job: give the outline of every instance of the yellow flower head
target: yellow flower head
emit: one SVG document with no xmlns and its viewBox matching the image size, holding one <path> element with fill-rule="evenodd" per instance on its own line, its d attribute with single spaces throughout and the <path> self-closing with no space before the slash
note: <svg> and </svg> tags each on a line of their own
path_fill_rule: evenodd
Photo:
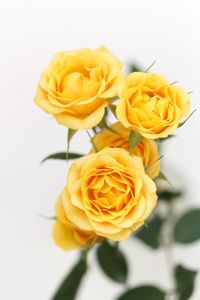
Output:
<svg viewBox="0 0 200 300">
<path fill-rule="evenodd" d="M 118 148 L 122 148 L 130 152 L 130 147 L 129 140 L 130 130 L 126 128 L 119 122 L 112 125 L 111 127 L 116 133 L 110 131 L 105 129 L 98 133 L 93 137 L 94 144 L 95 144 L 98 150 L 103 149 L 107 147 Z M 156 142 L 154 140 L 146 139 L 144 138 L 141 142 L 134 147 L 133 154 L 142 158 L 143 164 L 146 169 L 146 173 L 152 178 L 157 177 L 160 171 L 160 165 L 158 149 Z M 94 149 L 91 150 L 94 152 Z"/>
<path fill-rule="evenodd" d="M 154 139 L 167 137 L 169 135 L 174 133 L 179 124 L 181 119 L 189 113 L 190 106 L 189 97 L 187 93 L 178 87 L 168 83 L 165 78 L 160 75 L 154 74 L 150 74 L 139 72 L 134 72 L 127 76 L 119 85 L 118 91 L 120 99 L 116 111 L 117 117 L 126 128 L 130 128 L 136 131 L 146 138 Z"/>
<path fill-rule="evenodd" d="M 102 47 L 94 51 L 88 49 L 60 52 L 56 54 L 51 62 L 41 75 L 35 99 L 36 102 L 42 109 L 56 118 L 57 122 L 72 129 L 85 129 L 90 128 L 98 124 L 101 120 L 104 114 L 105 108 L 108 104 L 106 99 L 114 97 L 117 95 L 117 87 L 118 83 L 123 77 L 121 69 L 123 64 L 109 51 L 106 48 Z"/>
<path fill-rule="evenodd" d="M 116 241 L 120 241 L 126 239 L 131 233 L 144 223 L 145 219 L 150 215 L 157 202 L 156 187 L 152 179 L 145 174 L 142 159 L 136 156 L 131 157 L 126 150 L 118 148 L 105 148 L 97 153 L 91 154 L 79 159 L 73 163 L 68 174 L 67 184 L 58 201 L 61 211 L 57 213 L 57 219 L 53 235 L 56 243 L 64 249 L 69 249 L 80 247 L 87 244 L 95 235 L 101 238 L 107 238 Z M 62 224 L 62 228 L 59 228 L 58 223 Z M 77 229 L 79 234 L 77 240 Z M 73 227 L 74 225 L 75 231 L 75 235 Z"/>
</svg>

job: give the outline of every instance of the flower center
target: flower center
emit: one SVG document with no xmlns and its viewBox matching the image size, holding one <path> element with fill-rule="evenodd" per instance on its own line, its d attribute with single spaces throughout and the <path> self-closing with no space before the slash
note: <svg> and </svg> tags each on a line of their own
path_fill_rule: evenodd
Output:
<svg viewBox="0 0 200 300">
<path fill-rule="evenodd" d="M 118 215 L 124 214 L 124 212 L 128 211 L 136 204 L 135 195 L 135 189 L 133 179 L 129 177 L 129 175 L 124 172 L 120 172 L 104 168 L 106 169 L 101 170 L 93 175 L 90 179 L 88 183 L 89 188 L 87 192 L 86 203 L 87 208 L 94 213 L 102 216 L 111 217 Z"/>
</svg>

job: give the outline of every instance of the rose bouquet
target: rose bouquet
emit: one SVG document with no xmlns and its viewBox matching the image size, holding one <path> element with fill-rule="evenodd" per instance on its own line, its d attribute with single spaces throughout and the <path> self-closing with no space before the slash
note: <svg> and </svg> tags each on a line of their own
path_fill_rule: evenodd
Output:
<svg viewBox="0 0 200 300">
<path fill-rule="evenodd" d="M 171 214 L 171 207 L 181 192 L 161 186 L 161 181 L 167 181 L 166 177 L 161 170 L 161 157 L 159 150 L 163 140 L 172 136 L 179 127 L 183 125 L 189 116 L 190 106 L 189 94 L 174 83 L 169 83 L 163 76 L 150 73 L 150 67 L 144 72 L 136 70 L 126 76 L 122 71 L 122 62 L 118 59 L 106 48 L 102 47 L 94 51 L 87 49 L 61 52 L 57 53 L 42 74 L 39 83 L 35 99 L 36 104 L 46 112 L 52 115 L 58 123 L 68 128 L 68 143 L 66 152 L 52 154 L 43 160 L 52 159 L 74 160 L 68 172 L 66 184 L 59 196 L 55 205 L 55 219 L 53 227 L 53 238 L 56 244 L 66 251 L 80 249 L 80 259 L 61 285 L 52 299 L 59 300 L 74 299 L 80 282 L 87 269 L 87 261 L 88 253 L 92 248 L 96 249 L 98 262 L 105 273 L 112 279 L 120 283 L 126 283 L 128 271 L 128 263 L 119 246 L 118 242 L 125 240 L 131 235 L 140 239 L 147 245 L 155 249 L 161 246 L 170 246 L 172 234 L 178 242 L 188 242 L 183 239 L 191 238 L 192 234 L 188 233 L 189 237 L 182 232 L 180 222 L 190 223 L 189 228 L 199 216 L 199 210 L 191 211 L 176 222 L 176 216 Z M 192 293 L 196 272 L 179 265 L 174 267 L 175 285 L 173 289 L 169 291 L 150 285 L 135 287 L 124 292 L 119 298 L 120 300 L 137 299 L 160 300 L 175 296 L 180 300 L 188 299 Z M 70 152 L 70 142 L 78 130 L 86 130 L 91 140 L 91 146 L 87 154 L 75 153 Z M 168 208 L 165 216 L 159 215 L 159 202 L 165 202 Z M 170 227 L 166 242 L 162 235 L 161 227 Z M 113 124 L 108 123 L 111 113 L 116 120 Z M 192 241 L 198 238 L 198 233 Z"/>
</svg>

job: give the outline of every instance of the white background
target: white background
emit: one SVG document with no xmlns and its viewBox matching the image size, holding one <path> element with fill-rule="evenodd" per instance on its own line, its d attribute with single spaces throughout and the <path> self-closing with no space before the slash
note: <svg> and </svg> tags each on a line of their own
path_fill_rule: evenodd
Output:
<svg viewBox="0 0 200 300">
<path fill-rule="evenodd" d="M 171 82 L 178 80 L 180 85 L 188 91 L 193 90 L 191 98 L 193 108 L 199 108 L 200 90 L 200 1 L 125 0 L 77 1 L 59 0 L 1 1 L 0 6 L 0 131 L 0 184 L 0 300 L 49 300 L 59 281 L 74 263 L 77 256 L 76 252 L 65 253 L 55 246 L 51 238 L 52 222 L 38 217 L 38 214 L 53 215 L 54 203 L 65 182 L 66 168 L 64 162 L 48 162 L 40 167 L 39 162 L 46 154 L 66 149 L 66 129 L 57 125 L 53 119 L 34 105 L 33 100 L 40 73 L 56 51 L 85 47 L 95 48 L 104 44 L 123 60 L 137 62 L 146 69 L 156 58 L 157 64 L 152 71 L 164 74 Z M 197 112 L 183 129 L 179 129 L 177 138 L 168 142 L 165 154 L 165 169 L 177 188 L 181 182 L 187 192 L 187 200 L 190 206 L 200 206 L 199 171 L 200 154 L 199 129 L 199 112 Z M 170 282 L 162 251 L 154 252 L 145 249 L 138 241 L 130 240 L 120 245 L 129 257 L 132 270 L 129 281 L 129 286 L 145 282 L 159 284 L 162 288 L 169 287 Z M 104 278 L 95 264 L 93 255 L 91 255 L 91 269 L 77 300 L 111 300 L 122 291 L 122 287 Z M 200 247 L 197 243 L 188 247 L 176 247 L 175 260 L 200 270 Z M 89 146 L 83 133 L 74 140 L 72 148 L 87 152 Z M 200 278 L 198 278 L 195 293 L 192 300 L 200 300 Z"/>
</svg>

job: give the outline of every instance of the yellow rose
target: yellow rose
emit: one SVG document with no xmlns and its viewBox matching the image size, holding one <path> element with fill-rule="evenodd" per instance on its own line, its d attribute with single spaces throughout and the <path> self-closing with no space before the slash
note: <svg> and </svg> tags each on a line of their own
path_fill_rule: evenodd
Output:
<svg viewBox="0 0 200 300">
<path fill-rule="evenodd" d="M 68 174 L 67 185 L 63 192 L 60 200 L 62 204 L 62 212 L 67 220 L 76 227 L 91 234 L 95 234 L 100 237 L 106 238 L 117 241 L 123 240 L 129 236 L 131 232 L 135 230 L 144 223 L 145 219 L 150 215 L 157 202 L 156 187 L 152 179 L 145 174 L 141 158 L 134 156 L 132 158 L 126 150 L 118 148 L 105 148 L 97 153 L 91 154 L 77 160 L 72 165 Z M 57 243 L 62 246 L 59 237 L 63 238 L 63 234 L 57 228 L 56 237 Z M 70 239 L 67 244 L 71 243 Z"/>
<path fill-rule="evenodd" d="M 38 88 L 35 99 L 36 102 L 42 109 L 56 118 L 57 122 L 72 129 L 83 129 L 92 128 L 100 122 L 104 114 L 105 108 L 108 104 L 107 99 L 116 96 L 118 83 L 123 77 L 121 69 L 123 64 L 110 52 L 106 48 L 102 47 L 94 51 L 88 49 L 60 52 L 56 54 L 51 62 L 41 75 Z"/>
<path fill-rule="evenodd" d="M 65 213 L 62 201 L 67 197 L 68 197 L 68 193 L 65 189 L 57 201 L 55 209 L 56 209 L 56 220 L 53 229 L 53 237 L 57 245 L 61 247 L 62 249 L 67 251 L 68 250 L 76 249 L 82 247 L 88 246 L 93 240 L 96 236 L 94 232 L 88 231 L 83 230 L 76 226 L 67 219 L 67 215 Z"/>
<path fill-rule="evenodd" d="M 169 84 L 164 77 L 156 74 L 150 74 L 139 72 L 134 72 L 127 76 L 119 85 L 118 92 L 120 99 L 116 111 L 117 117 L 126 128 L 130 128 L 141 134 L 143 136 L 147 138 L 154 139 L 167 137 L 169 135 L 174 133 L 180 122 L 180 120 L 188 114 L 190 107 L 189 97 L 187 93 L 180 88 L 176 86 Z"/>
<path fill-rule="evenodd" d="M 130 152 L 130 147 L 129 140 L 130 130 L 122 126 L 119 122 L 112 125 L 111 128 L 115 130 L 115 131 L 120 134 L 116 134 L 110 131 L 105 129 L 98 133 L 93 137 L 94 144 L 95 144 L 98 150 L 103 149 L 107 147 L 118 148 L 122 148 Z M 160 171 L 160 165 L 158 149 L 156 142 L 154 140 L 146 139 L 144 138 L 141 142 L 134 147 L 133 154 L 142 158 L 143 163 L 146 170 L 147 175 L 153 178 L 157 177 Z M 94 152 L 94 149 L 91 150 Z"/>
</svg>

